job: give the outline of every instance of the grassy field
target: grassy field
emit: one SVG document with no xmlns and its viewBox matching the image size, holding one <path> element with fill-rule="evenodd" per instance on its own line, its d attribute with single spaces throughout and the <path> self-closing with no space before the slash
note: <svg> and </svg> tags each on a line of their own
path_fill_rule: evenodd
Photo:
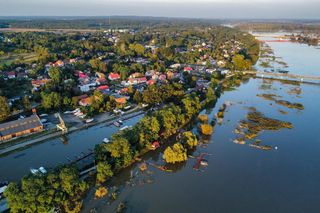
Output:
<svg viewBox="0 0 320 213">
<path fill-rule="evenodd" d="M 31 63 L 37 59 L 36 53 L 10 53 L 6 55 L 0 57 L 0 64 L 10 64 L 16 60 L 20 60 L 19 59 L 24 63 Z"/>
</svg>

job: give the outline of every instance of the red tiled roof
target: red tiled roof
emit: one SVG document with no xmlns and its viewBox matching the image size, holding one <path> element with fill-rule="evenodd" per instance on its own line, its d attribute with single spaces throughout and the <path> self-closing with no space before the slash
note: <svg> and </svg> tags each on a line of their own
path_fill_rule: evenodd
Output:
<svg viewBox="0 0 320 213">
<path fill-rule="evenodd" d="M 109 79 L 119 79 L 120 77 L 121 76 L 117 73 L 110 73 L 109 75 Z"/>
<path fill-rule="evenodd" d="M 101 91 L 101 90 L 105 90 L 109 89 L 109 86 L 105 85 L 101 86 L 100 85 L 97 89 Z"/>
</svg>

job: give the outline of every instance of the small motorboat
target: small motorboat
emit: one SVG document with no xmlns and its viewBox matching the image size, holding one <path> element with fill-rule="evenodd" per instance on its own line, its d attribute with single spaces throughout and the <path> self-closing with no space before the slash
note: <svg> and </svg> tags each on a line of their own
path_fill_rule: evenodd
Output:
<svg viewBox="0 0 320 213">
<path fill-rule="evenodd" d="M 89 123 L 90 123 L 94 121 L 94 119 L 92 118 L 90 119 L 88 119 L 84 122 Z"/>
<path fill-rule="evenodd" d="M 109 143 L 111 141 L 107 138 L 104 138 L 103 141 L 105 143 Z"/>
<path fill-rule="evenodd" d="M 39 170 L 38 169 L 30 168 L 30 172 L 33 174 L 38 174 L 39 172 Z"/>
<path fill-rule="evenodd" d="M 120 127 L 122 125 L 118 122 L 116 121 L 112 123 L 114 124 L 113 125 L 117 127 Z"/>
<path fill-rule="evenodd" d="M 119 129 L 121 131 L 129 128 L 129 126 L 125 126 Z"/>
<path fill-rule="evenodd" d="M 120 118 L 117 122 L 121 124 L 122 126 L 123 122 Z"/>
<path fill-rule="evenodd" d="M 47 173 L 47 170 L 43 167 L 39 167 L 39 170 L 37 171 L 39 171 L 43 174 Z"/>
</svg>

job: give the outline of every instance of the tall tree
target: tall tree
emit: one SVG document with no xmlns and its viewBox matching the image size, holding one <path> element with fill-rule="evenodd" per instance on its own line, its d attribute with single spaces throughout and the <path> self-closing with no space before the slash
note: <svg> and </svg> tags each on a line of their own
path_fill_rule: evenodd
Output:
<svg viewBox="0 0 320 213">
<path fill-rule="evenodd" d="M 4 121 L 5 120 L 9 117 L 10 113 L 10 108 L 6 98 L 2 96 L 0 96 L 0 121 Z"/>
</svg>

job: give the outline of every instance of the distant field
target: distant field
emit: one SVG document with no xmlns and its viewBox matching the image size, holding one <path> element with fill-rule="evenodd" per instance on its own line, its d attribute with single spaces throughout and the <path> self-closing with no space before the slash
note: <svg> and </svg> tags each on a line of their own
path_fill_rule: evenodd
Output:
<svg viewBox="0 0 320 213">
<path fill-rule="evenodd" d="M 31 28 L 0 28 L 0 32 L 47 32 L 64 33 L 72 33 L 81 32 L 94 32 L 99 31 L 101 30 L 93 29 L 49 29 Z"/>
<path fill-rule="evenodd" d="M 19 60 L 17 59 L 21 58 L 22 62 L 26 63 L 30 63 L 36 60 L 37 60 L 37 58 L 36 53 L 20 53 L 22 54 L 14 53 L 10 53 L 7 55 L 1 56 L 0 59 L 0 64 L 10 64 L 16 60 Z"/>
</svg>

